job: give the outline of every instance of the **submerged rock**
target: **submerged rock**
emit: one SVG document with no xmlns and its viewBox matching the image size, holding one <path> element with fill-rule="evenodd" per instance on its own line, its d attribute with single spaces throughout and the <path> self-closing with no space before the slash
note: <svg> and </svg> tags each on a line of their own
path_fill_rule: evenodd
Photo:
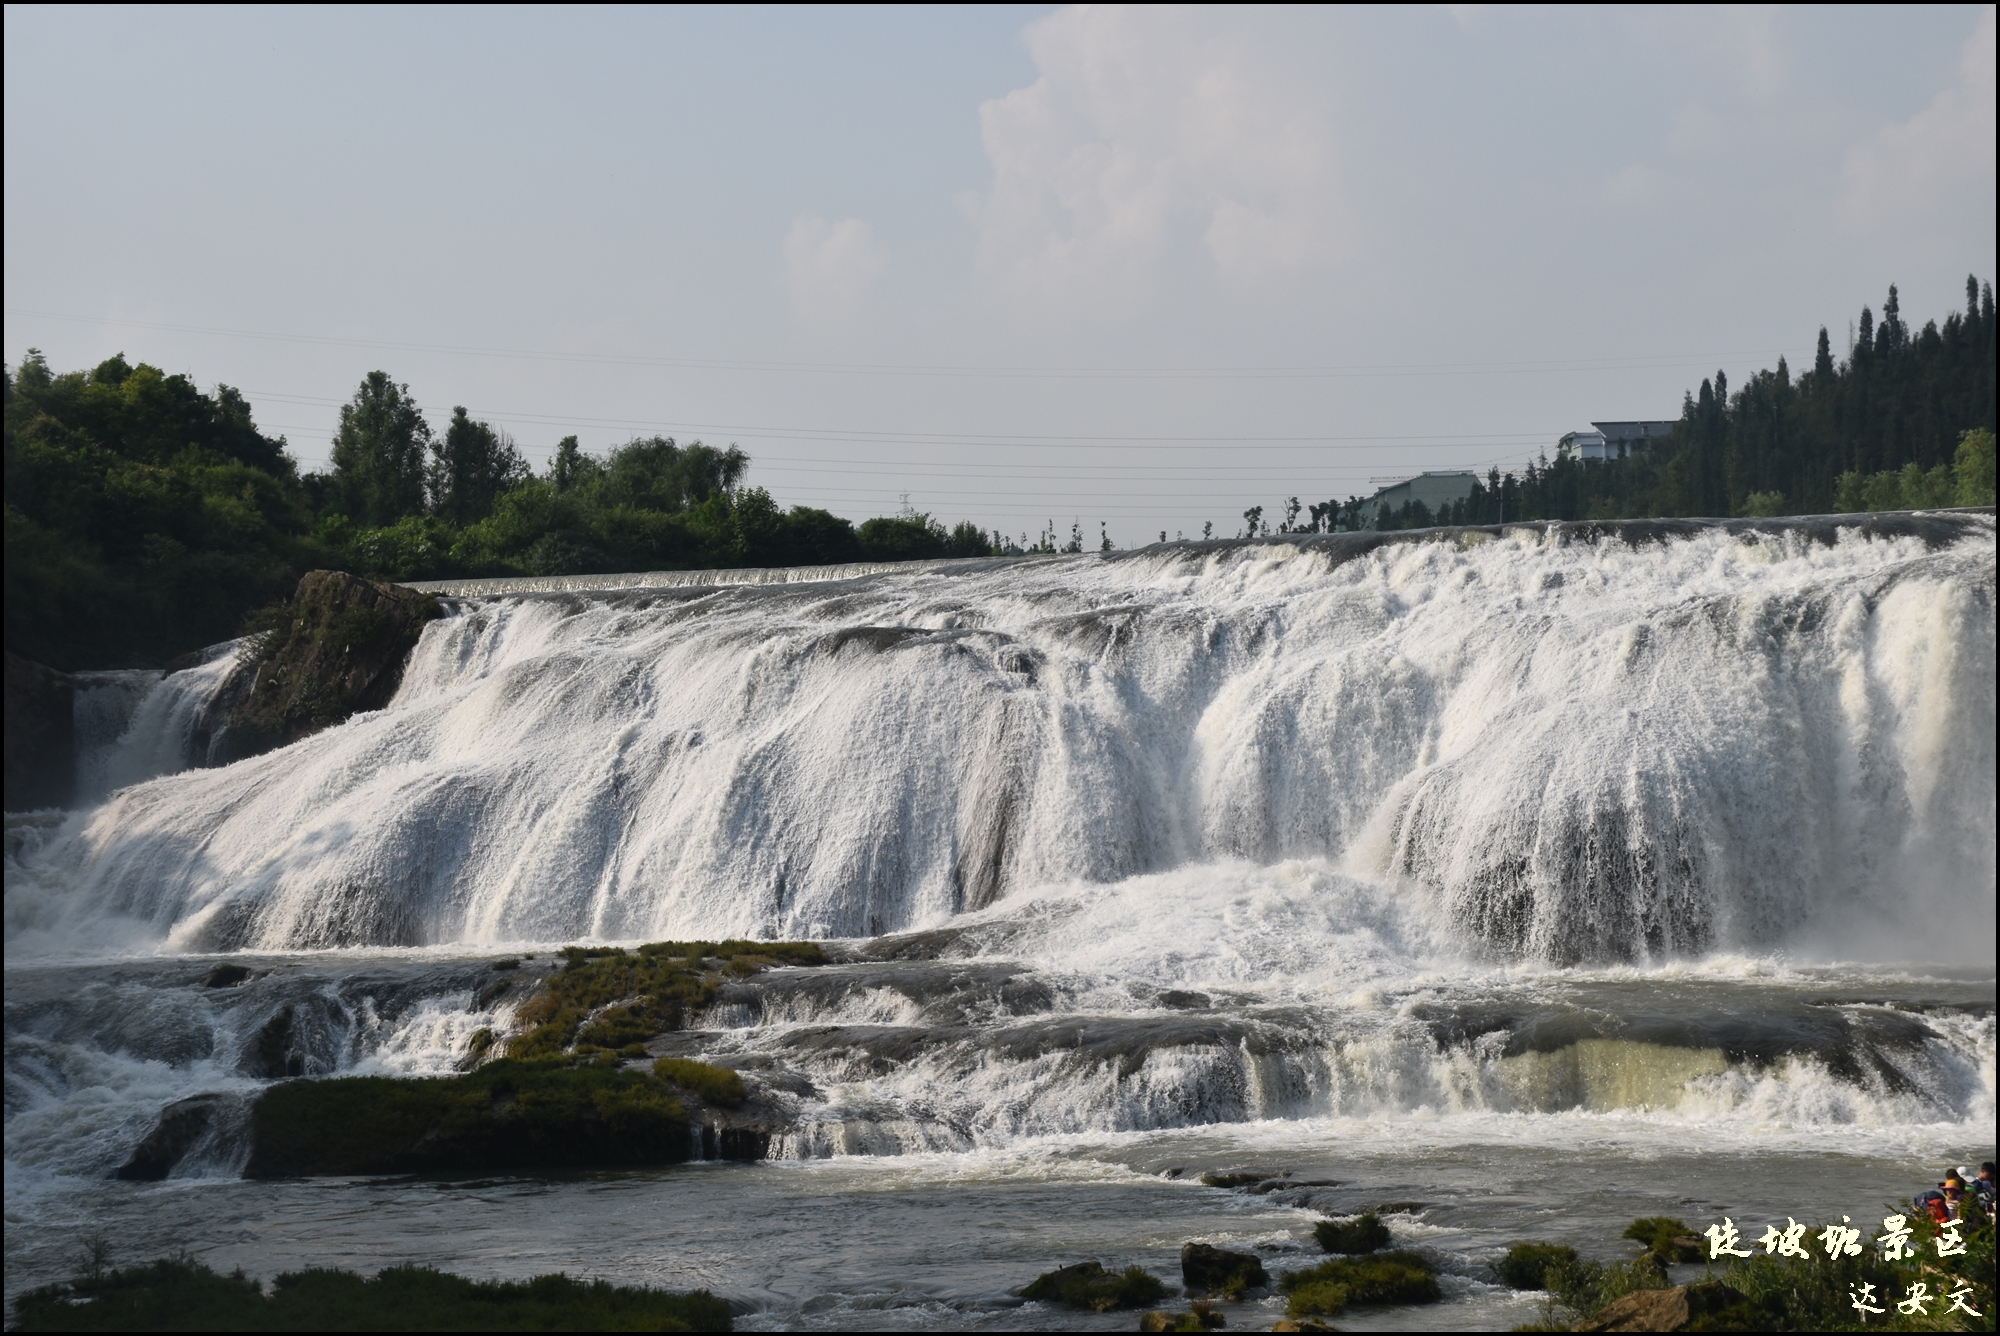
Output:
<svg viewBox="0 0 2000 1336">
<path fill-rule="evenodd" d="M 246 1043 L 239 1057 L 238 1070 L 244 1075 L 269 1079 L 307 1075 L 308 1059 L 306 1046 L 300 1034 L 296 1008 L 288 1003 L 269 1018 Z"/>
<path fill-rule="evenodd" d="M 405 662 L 425 623 L 443 614 L 435 596 L 335 571 L 307 572 L 278 625 L 263 635 L 226 691 L 231 697 L 224 727 L 212 750 L 215 762 L 224 763 L 280 747 L 339 722 L 355 713 L 386 707 L 399 685 Z"/>
<path fill-rule="evenodd" d="M 200 983 L 201 987 L 210 989 L 232 987 L 245 983 L 254 977 L 253 971 L 246 966 L 224 963 L 218 963 L 209 970 Z"/>
</svg>

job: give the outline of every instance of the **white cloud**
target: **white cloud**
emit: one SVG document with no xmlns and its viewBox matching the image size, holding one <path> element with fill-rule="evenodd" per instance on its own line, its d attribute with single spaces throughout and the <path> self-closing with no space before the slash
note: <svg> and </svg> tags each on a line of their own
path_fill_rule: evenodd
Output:
<svg viewBox="0 0 2000 1336">
<path fill-rule="evenodd" d="M 1082 295 L 1145 281 L 1181 252 L 1202 256 L 1226 279 L 1247 279 L 1326 262 L 1339 255 L 1342 230 L 1334 187 L 1332 119 L 1322 77 L 1299 66 L 1275 43 L 1258 39 L 1255 19 L 1239 12 L 1078 6 L 1031 24 L 1026 39 L 1041 74 L 1035 83 L 981 106 L 982 135 L 995 174 L 989 195 L 966 201 L 979 226 L 981 263 L 990 278 L 1039 290 Z"/>
<path fill-rule="evenodd" d="M 1866 235 L 1900 230 L 1913 224 L 1924 227 L 1956 217 L 1974 220 L 1990 217 L 1995 185 L 1996 125 L 1996 35 L 1994 7 L 1987 6 L 1962 54 L 1956 79 L 1922 111 L 1905 121 L 1884 126 L 1856 144 L 1845 158 L 1836 216 L 1849 231 Z"/>
<path fill-rule="evenodd" d="M 815 214 L 795 217 L 782 247 L 793 306 L 797 313 L 813 323 L 843 323 L 856 317 L 868 289 L 887 271 L 888 254 L 876 241 L 869 223 L 853 218 L 832 222 Z"/>
</svg>

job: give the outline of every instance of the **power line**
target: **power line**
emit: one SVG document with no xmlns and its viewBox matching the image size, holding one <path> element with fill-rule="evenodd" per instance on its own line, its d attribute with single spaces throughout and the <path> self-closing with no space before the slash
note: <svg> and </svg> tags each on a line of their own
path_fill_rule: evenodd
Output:
<svg viewBox="0 0 2000 1336">
<path fill-rule="evenodd" d="M 169 322 L 85 316 L 6 307 L 6 315 L 96 325 L 112 325 L 252 340 L 467 356 L 688 369 L 800 374 L 1023 379 L 1332 379 L 1377 376 L 1486 375 L 1666 369 L 1707 365 L 1710 361 L 1729 358 L 1799 355 L 1799 350 L 1756 349 L 1721 353 L 1681 353 L 1574 359 L 1541 359 L 1489 362 L 1360 364 L 1347 366 L 1229 367 L 1037 367 L 840 363 L 703 358 L 677 358 L 554 350 L 525 350 L 240 330 Z"/>
</svg>

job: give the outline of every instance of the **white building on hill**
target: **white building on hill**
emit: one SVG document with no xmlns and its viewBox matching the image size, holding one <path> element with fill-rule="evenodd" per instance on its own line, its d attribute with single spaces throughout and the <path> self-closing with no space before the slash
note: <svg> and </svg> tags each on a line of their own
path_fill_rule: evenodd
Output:
<svg viewBox="0 0 2000 1336">
<path fill-rule="evenodd" d="M 1562 436 L 1558 443 L 1558 457 L 1580 459 L 1621 459 L 1646 450 L 1652 442 L 1670 433 L 1676 424 L 1672 421 L 1618 421 L 1592 422 L 1593 431 L 1573 431 Z"/>
</svg>

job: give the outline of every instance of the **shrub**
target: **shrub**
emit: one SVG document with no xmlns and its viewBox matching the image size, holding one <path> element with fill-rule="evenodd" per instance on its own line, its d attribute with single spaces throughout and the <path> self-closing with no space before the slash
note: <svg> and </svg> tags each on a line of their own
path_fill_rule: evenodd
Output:
<svg viewBox="0 0 2000 1336">
<path fill-rule="evenodd" d="M 1326 1220 L 1316 1225 L 1314 1235 L 1323 1252 L 1335 1254 L 1371 1254 L 1388 1245 L 1391 1233 L 1375 1213 L 1371 1212 L 1349 1221 Z"/>
<path fill-rule="evenodd" d="M 691 1060 L 667 1057 L 654 1062 L 653 1071 L 657 1077 L 708 1103 L 728 1107 L 740 1105 L 747 1097 L 747 1089 L 738 1073 L 726 1068 Z"/>
<path fill-rule="evenodd" d="M 1495 1268 L 1501 1282 L 1516 1290 L 1541 1290 L 1546 1288 L 1546 1274 L 1552 1266 L 1567 1266 L 1575 1264 L 1578 1258 L 1574 1249 L 1566 1246 L 1534 1243 L 1520 1243 L 1510 1247 L 1506 1256 Z"/>
</svg>

